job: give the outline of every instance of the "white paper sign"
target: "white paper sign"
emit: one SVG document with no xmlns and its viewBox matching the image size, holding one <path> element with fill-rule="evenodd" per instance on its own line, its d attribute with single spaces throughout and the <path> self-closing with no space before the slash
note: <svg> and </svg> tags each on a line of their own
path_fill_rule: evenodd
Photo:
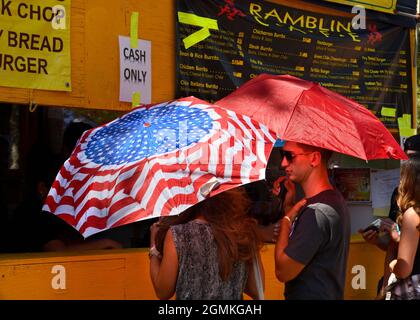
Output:
<svg viewBox="0 0 420 320">
<path fill-rule="evenodd" d="M 120 62 L 120 101 L 128 102 L 132 102 L 133 93 L 140 92 L 140 102 L 143 104 L 151 104 L 151 42 L 149 41 L 139 39 L 137 48 L 130 48 L 130 37 L 119 36 Z"/>
<path fill-rule="evenodd" d="M 400 170 L 398 167 L 397 169 L 387 170 L 371 171 L 371 186 L 372 204 L 372 208 L 380 208 L 389 207 L 392 194 L 395 188 L 399 185 L 400 175 Z"/>
</svg>

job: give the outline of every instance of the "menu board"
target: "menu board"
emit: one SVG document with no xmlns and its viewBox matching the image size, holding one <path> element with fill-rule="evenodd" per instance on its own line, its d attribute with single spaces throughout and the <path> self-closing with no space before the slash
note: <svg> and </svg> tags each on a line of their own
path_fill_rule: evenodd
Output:
<svg viewBox="0 0 420 320">
<path fill-rule="evenodd" d="M 367 107 L 389 128 L 398 128 L 397 118 L 405 114 L 412 114 L 412 93 L 409 29 L 367 19 L 364 28 L 354 28 L 351 7 L 345 17 L 328 15 L 289 7 L 269 2 L 241 0 L 217 0 L 209 1 L 177 0 L 177 49 L 177 76 L 176 93 L 177 97 L 192 95 L 213 102 L 222 98 L 250 79 L 261 73 L 278 74 L 287 74 L 314 81 L 331 90 L 339 93 Z"/>
<path fill-rule="evenodd" d="M 341 193 L 346 201 L 355 202 L 367 202 L 371 201 L 370 168 L 334 168 L 331 176 L 333 177 L 334 183 L 336 187 Z"/>
</svg>

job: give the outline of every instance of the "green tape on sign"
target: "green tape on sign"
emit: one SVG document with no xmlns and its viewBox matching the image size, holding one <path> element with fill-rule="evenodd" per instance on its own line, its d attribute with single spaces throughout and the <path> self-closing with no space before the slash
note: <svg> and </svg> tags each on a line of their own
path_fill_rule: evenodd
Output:
<svg viewBox="0 0 420 320">
<path fill-rule="evenodd" d="M 412 136 L 416 134 L 416 129 L 409 128 L 405 128 L 401 129 L 400 127 L 400 132 L 399 130 L 400 136 L 404 137 L 408 137 Z"/>
<path fill-rule="evenodd" d="M 192 25 L 201 27 L 203 28 L 191 34 L 187 37 L 182 40 L 186 49 L 204 40 L 211 35 L 209 29 L 219 30 L 217 20 L 198 16 L 194 14 L 182 12 L 178 12 L 178 19 L 180 23 Z"/>
<path fill-rule="evenodd" d="M 396 115 L 396 111 L 398 111 L 394 108 L 392 108 L 382 107 L 381 111 L 381 115 L 387 117 L 395 117 Z"/>
<path fill-rule="evenodd" d="M 140 105 L 141 96 L 140 92 L 134 92 L 132 95 L 132 107 L 136 107 Z"/>
<path fill-rule="evenodd" d="M 405 122 L 409 124 L 410 128 L 411 126 L 411 114 L 403 114 L 403 115 L 402 117 Z"/>
<path fill-rule="evenodd" d="M 137 12 L 133 12 L 131 15 L 130 34 L 130 47 L 133 48 L 137 48 L 138 46 L 138 19 L 139 13 Z"/>
<path fill-rule="evenodd" d="M 412 129 L 411 126 L 411 115 L 409 114 L 403 114 L 403 116 L 397 119 L 398 123 L 399 130 L 400 136 L 407 137 L 411 136 L 415 134 L 416 134 L 416 129 Z"/>
</svg>

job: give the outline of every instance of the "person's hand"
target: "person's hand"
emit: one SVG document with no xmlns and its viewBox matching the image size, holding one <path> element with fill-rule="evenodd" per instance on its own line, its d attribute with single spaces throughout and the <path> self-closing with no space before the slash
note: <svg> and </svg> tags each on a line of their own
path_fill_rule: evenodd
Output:
<svg viewBox="0 0 420 320">
<path fill-rule="evenodd" d="M 285 211 L 288 211 L 293 207 L 295 198 L 296 190 L 295 184 L 285 176 L 280 176 L 273 184 L 273 194 L 278 195 L 280 191 L 280 186 L 283 181 L 287 191 L 286 196 L 284 202 L 284 206 L 283 206 Z"/>
<path fill-rule="evenodd" d="M 376 245 L 378 244 L 378 231 L 373 230 L 369 230 L 365 232 L 363 232 L 363 229 L 359 229 L 358 231 L 362 236 L 365 241 L 371 244 Z"/>
<path fill-rule="evenodd" d="M 155 222 L 157 223 L 153 223 L 150 228 L 150 247 L 153 247 L 155 244 L 156 235 L 159 229 L 159 222 Z"/>
<path fill-rule="evenodd" d="M 272 242 L 277 242 L 280 230 L 280 221 L 283 219 L 289 220 L 290 226 L 302 208 L 306 205 L 307 200 L 305 199 L 301 199 L 300 201 L 296 203 L 293 207 L 286 212 L 283 218 L 281 218 L 278 222 L 274 224 L 273 235 Z"/>
<path fill-rule="evenodd" d="M 277 224 L 270 224 L 266 226 L 260 225 L 258 225 L 258 232 L 260 235 L 263 241 L 266 242 L 272 243 L 276 242 L 277 238 L 277 237 L 275 234 L 275 232 Z"/>
<path fill-rule="evenodd" d="M 275 196 L 279 196 L 278 195 L 280 191 L 280 185 L 281 181 L 283 181 L 285 177 L 283 176 L 280 177 L 273 182 L 272 192 Z"/>
<path fill-rule="evenodd" d="M 285 217 L 287 217 L 292 223 L 302 208 L 306 205 L 307 199 L 304 198 L 299 201 L 285 213 Z"/>
<path fill-rule="evenodd" d="M 392 219 L 386 218 L 387 219 L 383 219 L 381 223 L 380 230 L 382 232 L 384 231 L 389 233 L 393 241 L 398 243 L 400 240 L 400 234 L 398 225 Z"/>
</svg>

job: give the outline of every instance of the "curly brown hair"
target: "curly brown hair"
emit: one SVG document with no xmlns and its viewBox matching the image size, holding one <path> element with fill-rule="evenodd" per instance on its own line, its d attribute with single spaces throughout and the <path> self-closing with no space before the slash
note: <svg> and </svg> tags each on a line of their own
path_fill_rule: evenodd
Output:
<svg viewBox="0 0 420 320">
<path fill-rule="evenodd" d="M 156 236 L 156 247 L 162 253 L 164 240 L 167 231 L 171 225 L 182 224 L 195 219 L 198 215 L 202 215 L 209 224 L 218 248 L 218 258 L 220 275 L 223 280 L 227 280 L 232 271 L 234 263 L 238 261 L 244 261 L 250 264 L 255 255 L 260 249 L 263 243 L 257 229 L 257 221 L 248 215 L 251 202 L 243 188 L 239 187 L 221 193 L 203 201 L 191 207 L 179 216 L 167 217 L 163 219 L 159 224 L 159 230 Z"/>
<path fill-rule="evenodd" d="M 406 161 L 402 163 L 401 168 L 401 174 L 400 183 L 398 188 L 398 192 L 397 203 L 400 211 L 397 218 L 397 223 L 401 223 L 402 216 L 406 210 L 412 207 L 420 217 L 420 156 L 412 156 Z M 420 232 L 420 225 L 416 227 Z"/>
</svg>

